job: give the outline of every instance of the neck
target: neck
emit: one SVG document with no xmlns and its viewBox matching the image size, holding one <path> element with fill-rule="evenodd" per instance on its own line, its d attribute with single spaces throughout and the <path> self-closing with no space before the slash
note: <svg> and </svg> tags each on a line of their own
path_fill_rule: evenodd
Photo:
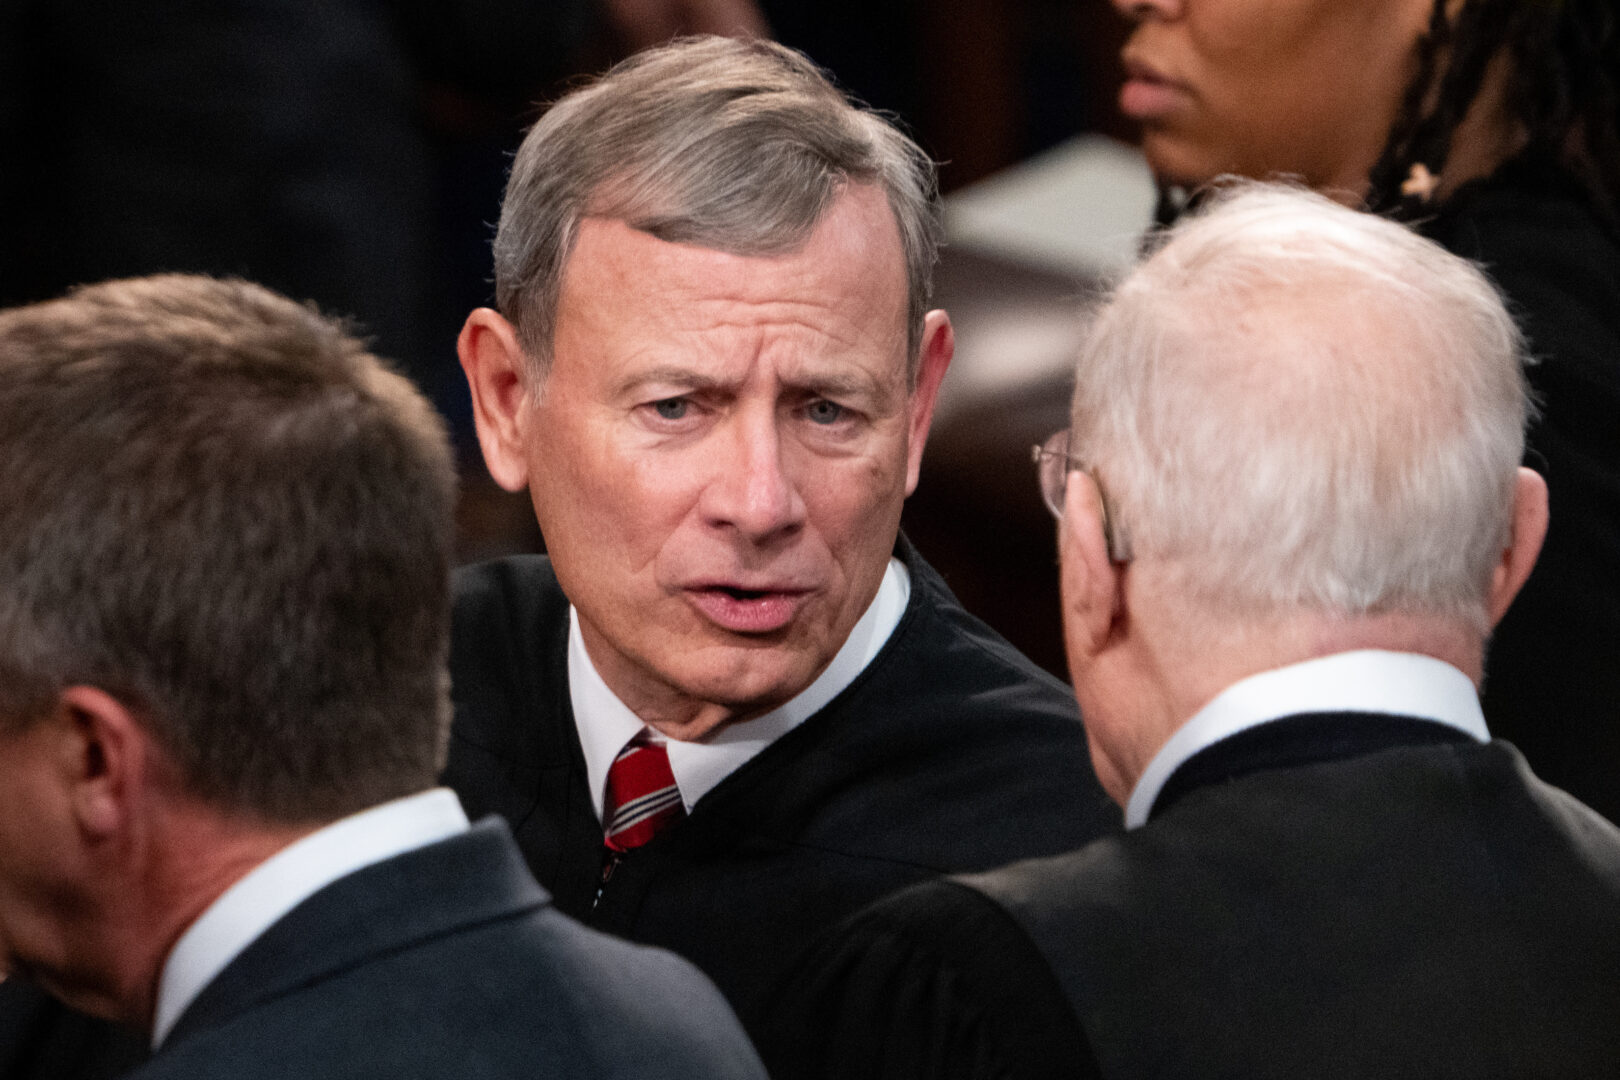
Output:
<svg viewBox="0 0 1620 1080">
<path fill-rule="evenodd" d="M 1524 147 L 1527 137 L 1525 131 L 1513 118 L 1507 106 L 1507 92 L 1513 68 L 1507 52 L 1501 52 L 1489 62 L 1478 93 L 1453 134 L 1451 149 L 1441 175 L 1438 191 L 1440 199 L 1448 197 L 1462 184 L 1488 176 Z"/>
<path fill-rule="evenodd" d="M 1137 675 L 1134 687 L 1112 690 L 1117 700 L 1133 702 L 1130 717 L 1110 727 L 1122 735 L 1102 749 L 1115 775 L 1107 786 L 1116 799 L 1127 797 L 1149 762 L 1179 728 L 1229 686 L 1252 675 L 1312 659 L 1366 648 L 1428 655 L 1457 667 L 1478 686 L 1482 680 L 1484 636 L 1454 618 L 1404 614 L 1337 616 L 1312 612 L 1289 612 L 1261 619 L 1234 619 L 1231 614 L 1188 618 L 1185 610 L 1173 619 L 1153 621 L 1170 629 L 1160 634 L 1142 633 L 1140 620 L 1130 669 Z"/>
<path fill-rule="evenodd" d="M 88 1010 L 150 1031 L 162 969 L 179 938 L 226 890 L 281 849 L 320 826 L 316 825 L 279 825 L 222 817 L 217 811 L 197 805 L 169 808 L 155 825 L 146 867 L 132 886 L 120 889 L 124 896 L 107 898 L 105 931 L 113 936 L 107 954 L 110 958 L 101 996 L 103 1007 Z"/>
<path fill-rule="evenodd" d="M 596 630 L 593 624 L 581 615 L 578 625 L 587 658 L 604 685 L 641 721 L 668 739 L 684 742 L 698 741 L 727 725 L 756 718 L 779 706 L 792 697 L 750 702 L 723 702 L 704 700 L 673 685 L 647 676 L 632 663 L 624 659 Z"/>
</svg>

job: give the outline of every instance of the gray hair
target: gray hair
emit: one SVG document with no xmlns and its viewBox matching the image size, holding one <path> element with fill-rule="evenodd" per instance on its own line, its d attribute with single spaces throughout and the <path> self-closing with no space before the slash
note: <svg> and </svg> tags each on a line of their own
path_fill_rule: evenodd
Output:
<svg viewBox="0 0 1620 1080">
<path fill-rule="evenodd" d="M 1454 616 L 1483 631 L 1490 574 L 1510 536 L 1515 478 L 1532 406 L 1523 372 L 1524 342 L 1495 287 L 1478 268 L 1400 225 L 1285 185 L 1236 184 L 1172 228 L 1162 247 L 1124 280 L 1099 310 L 1078 364 L 1070 452 L 1096 468 L 1136 556 L 1159 556 L 1179 568 L 1182 585 L 1220 603 L 1270 611 L 1294 608 L 1349 615 L 1396 611 Z"/>
<path fill-rule="evenodd" d="M 443 763 L 449 720 L 447 662 L 454 467 L 442 422 L 406 379 L 388 371 L 341 325 L 254 284 L 169 274 L 84 287 L 63 299 L 0 312 L 0 653 L 0 728 L 17 729 L 37 720 L 68 685 L 95 685 L 127 704 L 174 764 L 186 790 L 218 808 L 274 822 L 319 823 L 432 785 Z"/>
<path fill-rule="evenodd" d="M 780 255 L 799 248 L 849 183 L 876 184 L 884 191 L 898 227 L 907 277 L 909 362 L 914 374 L 942 231 L 935 168 L 923 151 L 881 115 L 851 102 L 803 54 L 770 42 L 703 37 L 684 39 L 632 56 L 593 84 L 562 97 L 530 131 L 515 156 L 494 247 L 497 304 L 516 329 L 539 381 L 549 369 L 564 268 L 583 217 L 613 218 L 663 240 L 744 255 Z"/>
</svg>

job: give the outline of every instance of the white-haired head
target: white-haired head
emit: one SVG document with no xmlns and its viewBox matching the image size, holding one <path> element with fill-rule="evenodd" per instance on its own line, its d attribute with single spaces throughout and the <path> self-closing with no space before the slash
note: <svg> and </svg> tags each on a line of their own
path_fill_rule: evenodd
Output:
<svg viewBox="0 0 1620 1080">
<path fill-rule="evenodd" d="M 1344 207 L 1295 187 L 1249 183 L 1230 186 L 1174 228 L 1154 254 L 1128 276 L 1100 307 L 1078 363 L 1070 453 L 1094 468 L 1135 558 L 1155 558 L 1176 574 L 1176 586 L 1225 608 L 1280 614 L 1303 611 L 1349 616 L 1393 612 L 1459 617 L 1484 632 L 1492 571 L 1511 535 L 1516 474 L 1531 406 L 1522 370 L 1523 341 L 1495 288 L 1478 268 L 1399 224 Z"/>
</svg>

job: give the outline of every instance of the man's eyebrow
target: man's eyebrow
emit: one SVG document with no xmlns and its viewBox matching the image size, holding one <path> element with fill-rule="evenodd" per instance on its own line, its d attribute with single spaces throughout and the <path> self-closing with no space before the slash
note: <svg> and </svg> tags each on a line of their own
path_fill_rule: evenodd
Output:
<svg viewBox="0 0 1620 1080">
<path fill-rule="evenodd" d="M 710 391 L 722 388 L 727 384 L 727 380 L 686 367 L 670 365 L 634 372 L 622 380 L 616 387 L 617 394 L 626 394 L 650 384 L 680 388 L 683 392 L 697 392 Z"/>
<path fill-rule="evenodd" d="M 783 385 L 798 391 L 834 397 L 880 398 L 884 392 L 881 381 L 862 371 L 803 371 L 785 375 Z M 682 393 L 722 391 L 734 385 L 733 380 L 683 366 L 666 365 L 633 373 L 624 378 L 615 388 L 617 395 L 631 394 L 643 387 L 653 385 L 675 389 Z"/>
<path fill-rule="evenodd" d="M 863 371 L 827 372 L 823 373 L 806 371 L 793 374 L 784 379 L 785 384 L 795 388 L 833 397 L 879 397 L 883 394 L 881 382 Z"/>
</svg>

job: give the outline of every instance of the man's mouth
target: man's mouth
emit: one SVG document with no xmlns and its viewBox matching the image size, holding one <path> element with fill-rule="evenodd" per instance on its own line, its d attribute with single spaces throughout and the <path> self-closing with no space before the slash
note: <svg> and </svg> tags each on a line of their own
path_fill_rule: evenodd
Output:
<svg viewBox="0 0 1620 1080">
<path fill-rule="evenodd" d="M 747 589 L 725 586 L 720 586 L 715 589 L 738 600 L 754 600 L 770 594 L 769 590 L 759 590 Z"/>
<path fill-rule="evenodd" d="M 749 634 L 768 634 L 781 630 L 793 621 L 810 594 L 807 590 L 790 588 L 750 588 L 729 584 L 714 584 L 689 587 L 685 592 L 693 606 L 712 623 L 731 632 Z"/>
</svg>

